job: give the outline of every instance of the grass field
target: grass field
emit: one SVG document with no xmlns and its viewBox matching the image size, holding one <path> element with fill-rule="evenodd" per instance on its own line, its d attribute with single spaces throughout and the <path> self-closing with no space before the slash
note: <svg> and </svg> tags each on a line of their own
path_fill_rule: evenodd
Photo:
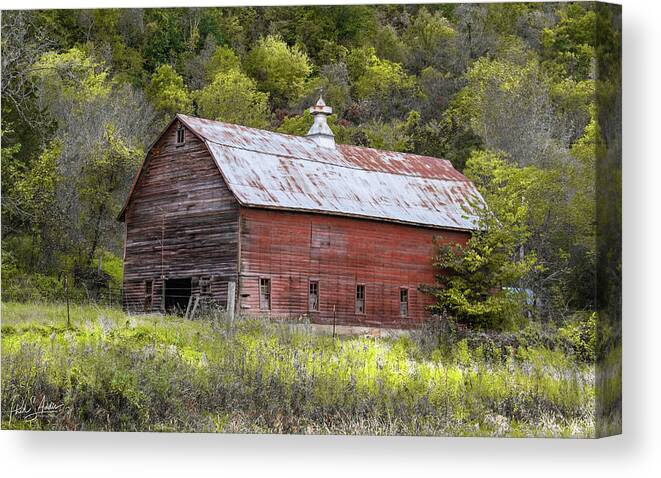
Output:
<svg viewBox="0 0 661 478">
<path fill-rule="evenodd" d="M 185 321 L 177 317 L 129 316 L 118 310 L 88 306 L 73 306 L 71 329 L 66 329 L 66 312 L 63 306 L 7 303 L 2 305 L 2 429 L 272 433 L 592 437 L 595 432 L 594 366 L 576 361 L 562 352 L 541 347 L 522 347 L 499 350 L 482 346 L 470 348 L 464 339 L 444 349 L 426 350 L 411 338 L 387 339 L 317 336 L 260 320 L 237 320 L 233 326 L 223 321 Z"/>
</svg>

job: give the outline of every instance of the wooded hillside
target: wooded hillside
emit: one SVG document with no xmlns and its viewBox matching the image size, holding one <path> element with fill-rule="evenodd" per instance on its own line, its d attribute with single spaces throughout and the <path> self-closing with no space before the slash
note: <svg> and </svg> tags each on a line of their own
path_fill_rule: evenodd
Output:
<svg viewBox="0 0 661 478">
<path fill-rule="evenodd" d="M 506 327 L 508 310 L 499 296 L 487 300 L 482 291 L 496 284 L 534 292 L 540 316 L 559 320 L 594 307 L 597 253 L 596 162 L 607 146 L 605 124 L 617 127 L 620 111 L 608 111 L 610 122 L 601 122 L 599 105 L 619 96 L 619 31 L 611 10 L 591 4 L 502 4 L 398 5 L 365 6 L 4 11 L 2 17 L 2 249 L 3 295 L 17 300 L 58 293 L 60 274 L 70 274 L 79 282 L 120 281 L 122 233 L 116 217 L 147 147 L 176 112 L 295 134 L 305 134 L 313 120 L 305 111 L 322 91 L 327 104 L 335 108 L 330 123 L 338 142 L 447 158 L 477 184 L 490 206 L 491 231 L 464 252 L 459 263 L 440 250 L 438 267 L 456 271 L 454 281 L 435 291 L 442 308 L 477 325 Z M 98 278 L 97 261 L 101 254 L 103 271 Z"/>
</svg>

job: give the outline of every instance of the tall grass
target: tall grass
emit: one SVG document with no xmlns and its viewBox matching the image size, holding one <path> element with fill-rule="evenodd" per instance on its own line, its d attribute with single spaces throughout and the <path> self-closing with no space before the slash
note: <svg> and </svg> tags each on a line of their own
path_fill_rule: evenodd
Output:
<svg viewBox="0 0 661 478">
<path fill-rule="evenodd" d="M 72 309 L 72 329 L 66 329 L 63 307 L 16 304 L 2 304 L 2 427 L 57 430 L 95 430 L 413 435 L 544 436 L 583 437 L 594 436 L 594 366 L 577 363 L 561 352 L 541 347 L 506 349 L 504 354 L 489 353 L 482 347 L 470 347 L 464 339 L 447 350 L 424 351 L 411 339 L 336 338 L 314 335 L 258 319 L 238 320 L 233 324 L 218 320 L 192 322 L 173 317 L 130 317 L 116 310 L 79 305 Z"/>
</svg>

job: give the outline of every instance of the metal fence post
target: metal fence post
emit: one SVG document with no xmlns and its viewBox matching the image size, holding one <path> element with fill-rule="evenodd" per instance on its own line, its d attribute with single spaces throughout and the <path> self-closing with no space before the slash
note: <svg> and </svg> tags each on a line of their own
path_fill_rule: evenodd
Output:
<svg viewBox="0 0 661 478">
<path fill-rule="evenodd" d="M 67 329 L 71 328 L 70 327 L 70 313 L 69 300 L 68 279 L 66 275 L 65 275 L 64 279 L 65 295 L 67 311 Z"/>
</svg>

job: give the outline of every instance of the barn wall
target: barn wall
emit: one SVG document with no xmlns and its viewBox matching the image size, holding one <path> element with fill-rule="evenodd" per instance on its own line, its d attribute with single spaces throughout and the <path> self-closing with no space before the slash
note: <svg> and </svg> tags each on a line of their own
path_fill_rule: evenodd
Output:
<svg viewBox="0 0 661 478">
<path fill-rule="evenodd" d="M 440 234 L 440 230 L 390 223 L 327 215 L 241 208 L 240 308 L 243 313 L 259 313 L 259 277 L 271 278 L 271 316 L 299 316 L 308 314 L 313 322 L 329 324 L 333 323 L 333 305 L 336 310 L 336 324 L 351 325 L 410 327 L 428 317 L 425 307 L 431 304 L 431 298 L 416 289 L 421 284 L 431 284 L 434 280 L 434 271 L 431 264 L 434 237 Z M 308 285 L 310 280 L 319 280 L 320 312 L 308 312 Z M 365 284 L 365 315 L 355 313 L 356 284 Z M 409 312 L 407 318 L 401 318 L 399 290 L 403 287 L 409 289 Z M 467 233 L 455 231 L 443 231 L 444 239 L 463 243 L 469 238 Z"/>
<path fill-rule="evenodd" d="M 135 188 L 129 207 L 125 214 L 126 232 L 124 271 L 125 307 L 130 310 L 144 310 L 145 294 L 145 280 L 153 280 L 152 310 L 160 310 L 162 295 L 162 274 L 167 278 L 192 278 L 193 293 L 198 292 L 198 278 L 211 275 L 211 297 L 221 304 L 227 304 L 227 280 L 236 280 L 238 252 L 238 204 L 231 194 L 204 144 L 190 132 L 186 130 L 186 143 L 182 146 L 176 144 L 176 121 L 151 149 L 146 169 Z M 164 237 L 164 247 L 160 248 L 162 232 Z"/>
</svg>

